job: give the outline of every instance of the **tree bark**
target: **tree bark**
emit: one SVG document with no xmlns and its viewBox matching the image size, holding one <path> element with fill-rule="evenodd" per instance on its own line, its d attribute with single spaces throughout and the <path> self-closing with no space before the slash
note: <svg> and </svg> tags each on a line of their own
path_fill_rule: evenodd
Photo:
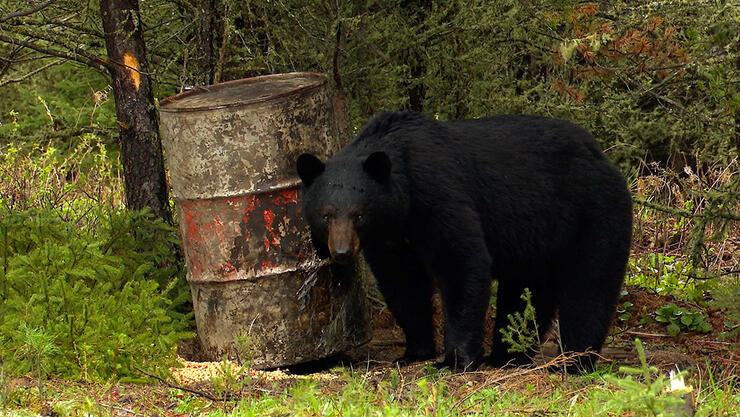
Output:
<svg viewBox="0 0 740 417">
<path fill-rule="evenodd" d="M 196 63 L 196 70 L 192 75 L 192 79 L 194 86 L 201 86 L 213 84 L 215 77 L 215 62 L 214 35 L 216 27 L 216 20 L 218 13 L 216 6 L 216 0 L 201 0 L 194 2 L 195 45 L 194 52 L 195 54 L 193 58 Z"/>
<path fill-rule="evenodd" d="M 409 63 L 410 79 L 407 83 L 409 102 L 408 108 L 413 111 L 419 112 L 423 112 L 426 98 L 426 91 L 423 80 L 427 70 L 423 50 L 427 45 L 421 45 L 419 46 L 411 46 L 405 52 L 405 61 Z M 407 0 L 401 3 L 401 7 L 407 11 L 407 17 L 411 24 L 419 28 L 423 27 L 432 7 L 431 1 L 427 0 Z"/>
<path fill-rule="evenodd" d="M 120 136 L 119 138 L 123 168 L 127 209 L 137 210 L 149 207 L 155 215 L 172 224 L 173 220 L 169 205 L 169 199 L 161 143 L 159 135 L 157 114 L 154 102 L 142 31 L 138 0 L 100 0 L 100 7 L 109 62 L 107 68 L 111 76 Z"/>
</svg>

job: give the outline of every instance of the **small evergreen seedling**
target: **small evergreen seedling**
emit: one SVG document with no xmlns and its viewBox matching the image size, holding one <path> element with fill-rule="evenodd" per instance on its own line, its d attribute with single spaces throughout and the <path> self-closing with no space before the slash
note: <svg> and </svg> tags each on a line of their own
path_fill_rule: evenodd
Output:
<svg viewBox="0 0 740 417">
<path fill-rule="evenodd" d="M 507 349 L 509 353 L 524 353 L 529 352 L 540 344 L 537 324 L 535 320 L 535 310 L 532 304 L 531 299 L 532 295 L 529 289 L 525 288 L 524 292 L 520 298 L 525 301 L 526 306 L 523 312 L 517 312 L 507 316 L 509 323 L 505 328 L 500 329 L 503 336 L 502 340 L 511 346 Z"/>
</svg>

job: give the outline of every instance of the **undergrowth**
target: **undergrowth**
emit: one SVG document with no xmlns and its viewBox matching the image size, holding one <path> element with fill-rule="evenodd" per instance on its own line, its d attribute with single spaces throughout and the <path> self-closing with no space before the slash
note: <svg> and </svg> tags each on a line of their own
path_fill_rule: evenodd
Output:
<svg viewBox="0 0 740 417">
<path fill-rule="evenodd" d="M 580 377 L 553 374 L 541 369 L 497 370 L 454 375 L 418 366 L 411 369 L 375 368 L 354 370 L 350 368 L 336 369 L 323 375 L 332 375 L 330 379 L 293 379 L 288 382 L 248 380 L 240 395 L 225 401 L 212 401 L 194 394 L 171 388 L 159 394 L 162 400 L 153 405 L 151 397 L 137 387 L 120 385 L 103 389 L 103 401 L 94 399 L 81 387 L 68 386 L 57 390 L 58 398 L 45 404 L 60 415 L 116 415 L 122 408 L 145 415 L 234 417 L 261 416 L 441 416 L 492 415 L 515 416 L 521 415 L 616 416 L 677 416 L 680 409 L 696 403 L 695 416 L 735 416 L 740 404 L 740 388 L 737 375 L 731 372 L 715 373 L 708 367 L 697 371 L 707 374 L 707 383 L 697 378 L 697 372 L 668 375 L 644 362 L 644 355 L 642 364 L 607 373 L 597 373 Z M 28 409 L 38 409 L 35 390 L 25 389 L 14 393 L 15 400 L 26 404 Z M 683 380 L 690 388 L 672 390 Z M 694 401 L 689 393 L 692 388 Z"/>
<path fill-rule="evenodd" d="M 0 359 L 5 375 L 30 374 L 40 380 L 50 376 L 89 380 L 96 379 L 140 377 L 137 367 L 156 372 L 166 371 L 174 362 L 176 341 L 190 335 L 191 314 L 184 306 L 189 297 L 184 281 L 183 269 L 172 248 L 179 243 L 175 229 L 146 212 L 126 211 L 120 203 L 120 178 L 116 164 L 107 155 L 105 146 L 93 137 L 86 137 L 72 151 L 63 155 L 50 146 L 27 153 L 8 146 L 0 158 L 0 175 L 3 181 L 0 191 L 0 318 Z"/>
</svg>

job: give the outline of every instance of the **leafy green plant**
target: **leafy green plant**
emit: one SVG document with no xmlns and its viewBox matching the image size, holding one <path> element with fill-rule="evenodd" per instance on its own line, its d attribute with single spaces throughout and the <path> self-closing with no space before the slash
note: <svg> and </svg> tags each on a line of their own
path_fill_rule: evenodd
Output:
<svg viewBox="0 0 740 417">
<path fill-rule="evenodd" d="M 621 321 L 628 321 L 632 316 L 632 310 L 634 306 L 632 302 L 625 301 L 617 306 L 617 318 Z"/>
<path fill-rule="evenodd" d="M 235 336 L 234 345 L 237 362 L 241 367 L 250 368 L 254 356 L 257 348 L 247 331 L 243 333 L 240 333 Z"/>
<path fill-rule="evenodd" d="M 648 253 L 648 254 L 631 259 L 629 266 L 631 272 L 627 279 L 627 284 L 639 286 L 660 295 L 671 295 L 680 297 L 689 301 L 700 299 L 708 284 L 690 279 L 688 273 L 692 268 L 691 264 L 673 256 L 656 253 Z"/>
<path fill-rule="evenodd" d="M 658 308 L 655 313 L 654 318 L 655 321 L 665 324 L 668 334 L 675 337 L 682 331 L 692 331 L 704 333 L 708 333 L 712 328 L 710 323 L 706 321 L 706 315 L 695 309 L 688 310 L 671 303 Z"/>
</svg>

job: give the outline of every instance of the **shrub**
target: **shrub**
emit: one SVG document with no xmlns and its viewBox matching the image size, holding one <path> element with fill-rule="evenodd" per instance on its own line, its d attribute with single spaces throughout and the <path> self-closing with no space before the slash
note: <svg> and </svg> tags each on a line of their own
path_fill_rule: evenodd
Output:
<svg viewBox="0 0 740 417">
<path fill-rule="evenodd" d="M 134 365 L 150 370 L 173 362 L 176 342 L 189 334 L 190 315 L 178 313 L 175 308 L 188 300 L 188 293 L 183 289 L 180 268 L 168 245 L 175 242 L 172 228 L 146 212 L 115 211 L 101 216 L 110 222 L 97 230 L 77 227 L 74 223 L 62 221 L 54 211 L 47 209 L 31 209 L 18 213 L 0 215 L 0 317 L 0 336 L 3 340 L 0 355 L 11 373 L 19 374 L 42 368 L 48 374 L 78 378 L 101 378 L 134 376 Z M 36 351 L 28 335 L 42 335 L 52 345 L 39 355 L 24 354 Z"/>
<path fill-rule="evenodd" d="M 174 229 L 146 212 L 125 212 L 120 203 L 120 169 L 97 137 L 88 134 L 67 152 L 59 152 L 53 145 L 24 152 L 10 145 L 0 157 L 0 289 L 0 356 L 6 370 L 14 375 L 31 371 L 38 376 L 52 375 L 85 378 L 127 377 L 135 375 L 134 364 L 149 369 L 164 365 L 174 358 L 174 347 L 178 339 L 188 334 L 190 316 L 178 312 L 189 297 L 182 278 L 182 269 L 173 247 L 177 242 Z"/>
</svg>

